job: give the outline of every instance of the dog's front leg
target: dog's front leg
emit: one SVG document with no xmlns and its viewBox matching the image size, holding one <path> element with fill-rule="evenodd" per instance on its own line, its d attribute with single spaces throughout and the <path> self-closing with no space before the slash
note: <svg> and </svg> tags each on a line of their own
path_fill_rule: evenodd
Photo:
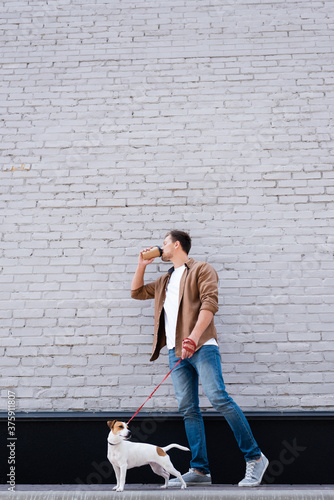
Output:
<svg viewBox="0 0 334 500">
<path fill-rule="evenodd" d="M 116 479 L 116 486 L 112 488 L 114 489 L 112 490 L 117 490 L 120 484 L 120 468 L 117 466 L 113 464 L 112 465 L 115 473 Z"/>
<path fill-rule="evenodd" d="M 125 489 L 124 488 L 126 477 L 127 467 L 127 463 L 120 466 L 120 475 L 118 484 L 118 488 L 116 490 L 117 492 L 121 492 Z"/>
</svg>

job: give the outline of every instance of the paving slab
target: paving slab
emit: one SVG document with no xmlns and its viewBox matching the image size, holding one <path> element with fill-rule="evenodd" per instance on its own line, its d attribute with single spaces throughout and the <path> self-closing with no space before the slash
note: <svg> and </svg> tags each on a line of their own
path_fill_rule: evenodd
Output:
<svg viewBox="0 0 334 500">
<path fill-rule="evenodd" d="M 26 500 L 100 500 L 108 499 L 131 500 L 180 500 L 218 500 L 222 499 L 239 500 L 334 500 L 334 485 L 263 485 L 259 487 L 249 489 L 240 488 L 235 485 L 218 485 L 189 487 L 185 490 L 171 488 L 164 490 L 157 485 L 128 484 L 123 492 L 119 493 L 112 491 L 113 485 L 16 485 L 15 491 L 8 491 L 7 485 L 0 485 L 0 500 L 7 500 L 21 499 Z"/>
</svg>

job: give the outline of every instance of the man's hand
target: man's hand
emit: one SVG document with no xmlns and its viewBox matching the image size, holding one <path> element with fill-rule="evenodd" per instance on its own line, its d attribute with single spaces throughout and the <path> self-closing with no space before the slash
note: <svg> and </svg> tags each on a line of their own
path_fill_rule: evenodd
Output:
<svg viewBox="0 0 334 500">
<path fill-rule="evenodd" d="M 149 264 L 153 262 L 155 259 L 156 258 L 147 259 L 143 259 L 142 254 L 146 252 L 152 248 L 154 247 L 150 247 L 150 248 L 143 249 L 140 253 L 138 259 L 138 265 L 144 265 L 145 267 Z"/>
<path fill-rule="evenodd" d="M 138 257 L 138 265 L 132 281 L 131 288 L 132 291 L 136 290 L 140 288 L 144 285 L 144 276 L 146 268 L 147 265 L 151 264 L 154 260 L 154 258 L 146 260 L 142 258 L 142 253 L 145 252 L 151 248 L 146 248 L 148 249 L 143 249 L 140 253 Z"/>
<path fill-rule="evenodd" d="M 213 313 L 207 310 L 201 310 L 199 314 L 198 319 L 191 333 L 188 338 L 191 342 L 187 344 L 185 344 L 188 350 L 184 348 L 184 343 L 182 349 L 182 356 L 181 354 L 182 359 L 191 358 L 194 353 L 195 352 L 191 352 L 194 348 L 194 346 L 190 344 L 193 342 L 196 348 L 200 339 L 202 335 L 211 322 L 213 317 Z"/>
<path fill-rule="evenodd" d="M 191 358 L 193 355 L 195 351 L 197 346 L 196 342 L 189 337 L 185 339 L 184 338 L 182 345 L 182 356 L 181 354 L 182 359 Z"/>
</svg>

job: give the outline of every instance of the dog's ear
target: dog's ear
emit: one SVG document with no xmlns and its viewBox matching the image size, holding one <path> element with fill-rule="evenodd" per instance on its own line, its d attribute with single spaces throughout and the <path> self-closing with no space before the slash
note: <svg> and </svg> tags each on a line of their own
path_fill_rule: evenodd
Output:
<svg viewBox="0 0 334 500">
<path fill-rule="evenodd" d="M 117 420 L 112 420 L 114 421 L 108 421 L 107 424 L 110 429 L 111 429 L 113 428 L 116 421 Z"/>
</svg>

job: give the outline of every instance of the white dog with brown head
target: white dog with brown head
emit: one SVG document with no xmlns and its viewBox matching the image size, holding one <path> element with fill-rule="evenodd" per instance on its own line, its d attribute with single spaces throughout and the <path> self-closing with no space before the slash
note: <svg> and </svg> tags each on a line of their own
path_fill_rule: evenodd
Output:
<svg viewBox="0 0 334 500">
<path fill-rule="evenodd" d="M 120 492 L 124 490 L 127 469 L 148 464 L 149 464 L 154 472 L 165 479 L 165 483 L 161 488 L 167 488 L 169 476 L 171 474 L 177 477 L 181 483 L 181 489 L 186 488 L 186 484 L 181 475 L 174 467 L 166 451 L 172 448 L 178 448 L 184 451 L 191 451 L 187 448 L 176 444 L 171 444 L 162 448 L 150 444 L 131 442 L 127 440 L 132 436 L 126 423 L 114 420 L 106 422 L 110 430 L 108 437 L 108 459 L 112 465 L 115 472 L 117 483 L 113 489 Z"/>
</svg>

